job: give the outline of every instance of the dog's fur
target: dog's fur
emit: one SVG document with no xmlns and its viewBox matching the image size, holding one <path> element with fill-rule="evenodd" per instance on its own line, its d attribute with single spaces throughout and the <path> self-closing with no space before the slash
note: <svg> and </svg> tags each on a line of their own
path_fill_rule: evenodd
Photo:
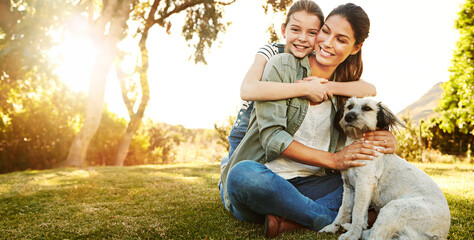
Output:
<svg viewBox="0 0 474 240">
<path fill-rule="evenodd" d="M 450 212 L 445 196 L 436 183 L 422 171 L 395 154 L 384 154 L 371 161 L 365 161 L 367 165 L 363 167 L 350 168 L 346 171 L 341 171 L 344 184 L 343 202 L 335 221 L 320 231 L 335 233 L 340 230 L 349 230 L 338 239 L 373 239 L 377 240 L 384 239 L 446 239 L 450 225 Z M 367 99 L 349 98 L 339 115 L 340 121 L 336 122 L 349 138 L 347 144 L 351 144 L 355 140 L 359 139 L 364 132 L 373 131 L 377 128 L 384 129 L 391 129 L 397 125 L 404 126 L 402 122 L 383 104 Z M 368 210 L 370 203 L 379 214 L 371 230 L 362 231 L 367 228 Z"/>
</svg>

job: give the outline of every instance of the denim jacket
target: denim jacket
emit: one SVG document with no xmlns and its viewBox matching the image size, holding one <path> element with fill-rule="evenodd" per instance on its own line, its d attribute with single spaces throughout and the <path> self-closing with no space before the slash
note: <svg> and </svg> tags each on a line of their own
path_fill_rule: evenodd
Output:
<svg viewBox="0 0 474 240">
<path fill-rule="evenodd" d="M 230 211 L 230 202 L 228 198 L 227 191 L 226 180 L 229 172 L 234 165 L 243 160 L 251 160 L 259 162 L 263 164 L 270 161 L 277 159 L 293 140 L 293 136 L 300 126 L 304 119 L 308 109 L 309 104 L 307 99 L 299 98 L 292 98 L 290 99 L 271 101 L 255 101 L 254 109 L 252 112 L 247 132 L 230 159 L 221 176 L 224 198 L 225 208 Z M 311 69 L 309 64 L 308 57 L 299 59 L 290 54 L 283 53 L 272 57 L 267 63 L 262 77 L 262 81 L 269 81 L 287 83 L 293 83 L 300 79 L 311 75 Z M 330 146 L 328 151 L 333 152 L 340 150 L 344 145 L 343 137 L 339 137 L 339 132 L 333 127 L 331 127 L 331 133 Z M 331 119 L 333 119 L 336 111 L 335 106 L 336 97 L 332 98 L 333 108 L 331 114 Z"/>
</svg>

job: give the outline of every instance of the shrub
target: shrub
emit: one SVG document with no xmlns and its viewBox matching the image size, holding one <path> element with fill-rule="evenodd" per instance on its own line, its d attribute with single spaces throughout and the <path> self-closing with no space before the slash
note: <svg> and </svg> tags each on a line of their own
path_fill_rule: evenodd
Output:
<svg viewBox="0 0 474 240">
<path fill-rule="evenodd" d="M 396 153 L 401 157 L 409 161 L 422 161 L 423 145 L 421 139 L 421 128 L 417 126 L 413 123 L 409 114 L 403 116 L 401 120 L 406 124 L 406 128 L 400 130 L 395 133 L 398 143 L 398 145 Z"/>
</svg>

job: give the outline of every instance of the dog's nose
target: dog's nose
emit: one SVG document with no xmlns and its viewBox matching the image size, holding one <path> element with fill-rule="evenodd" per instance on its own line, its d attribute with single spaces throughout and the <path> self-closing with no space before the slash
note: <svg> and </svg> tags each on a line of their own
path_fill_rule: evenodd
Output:
<svg viewBox="0 0 474 240">
<path fill-rule="evenodd" d="M 346 122 L 350 122 L 354 121 L 357 117 L 357 114 L 354 112 L 350 112 L 346 114 L 344 118 L 344 119 Z"/>
</svg>

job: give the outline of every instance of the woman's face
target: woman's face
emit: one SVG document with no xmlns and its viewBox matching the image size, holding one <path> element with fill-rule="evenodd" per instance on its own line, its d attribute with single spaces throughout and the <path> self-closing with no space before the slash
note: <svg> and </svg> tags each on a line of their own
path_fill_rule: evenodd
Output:
<svg viewBox="0 0 474 240">
<path fill-rule="evenodd" d="M 299 11 L 292 14 L 288 23 L 282 25 L 282 34 L 286 39 L 286 43 L 285 52 L 290 53 L 299 58 L 302 58 L 310 54 L 313 50 L 315 40 L 321 25 L 319 18 L 313 14 L 309 14 L 305 11 Z"/>
<path fill-rule="evenodd" d="M 334 66 L 336 67 L 346 59 L 349 55 L 357 53 L 363 45 L 361 44 L 355 45 L 354 33 L 350 24 L 347 19 L 339 15 L 333 15 L 327 19 L 317 36 L 314 47 L 317 63 L 327 66 Z"/>
</svg>

